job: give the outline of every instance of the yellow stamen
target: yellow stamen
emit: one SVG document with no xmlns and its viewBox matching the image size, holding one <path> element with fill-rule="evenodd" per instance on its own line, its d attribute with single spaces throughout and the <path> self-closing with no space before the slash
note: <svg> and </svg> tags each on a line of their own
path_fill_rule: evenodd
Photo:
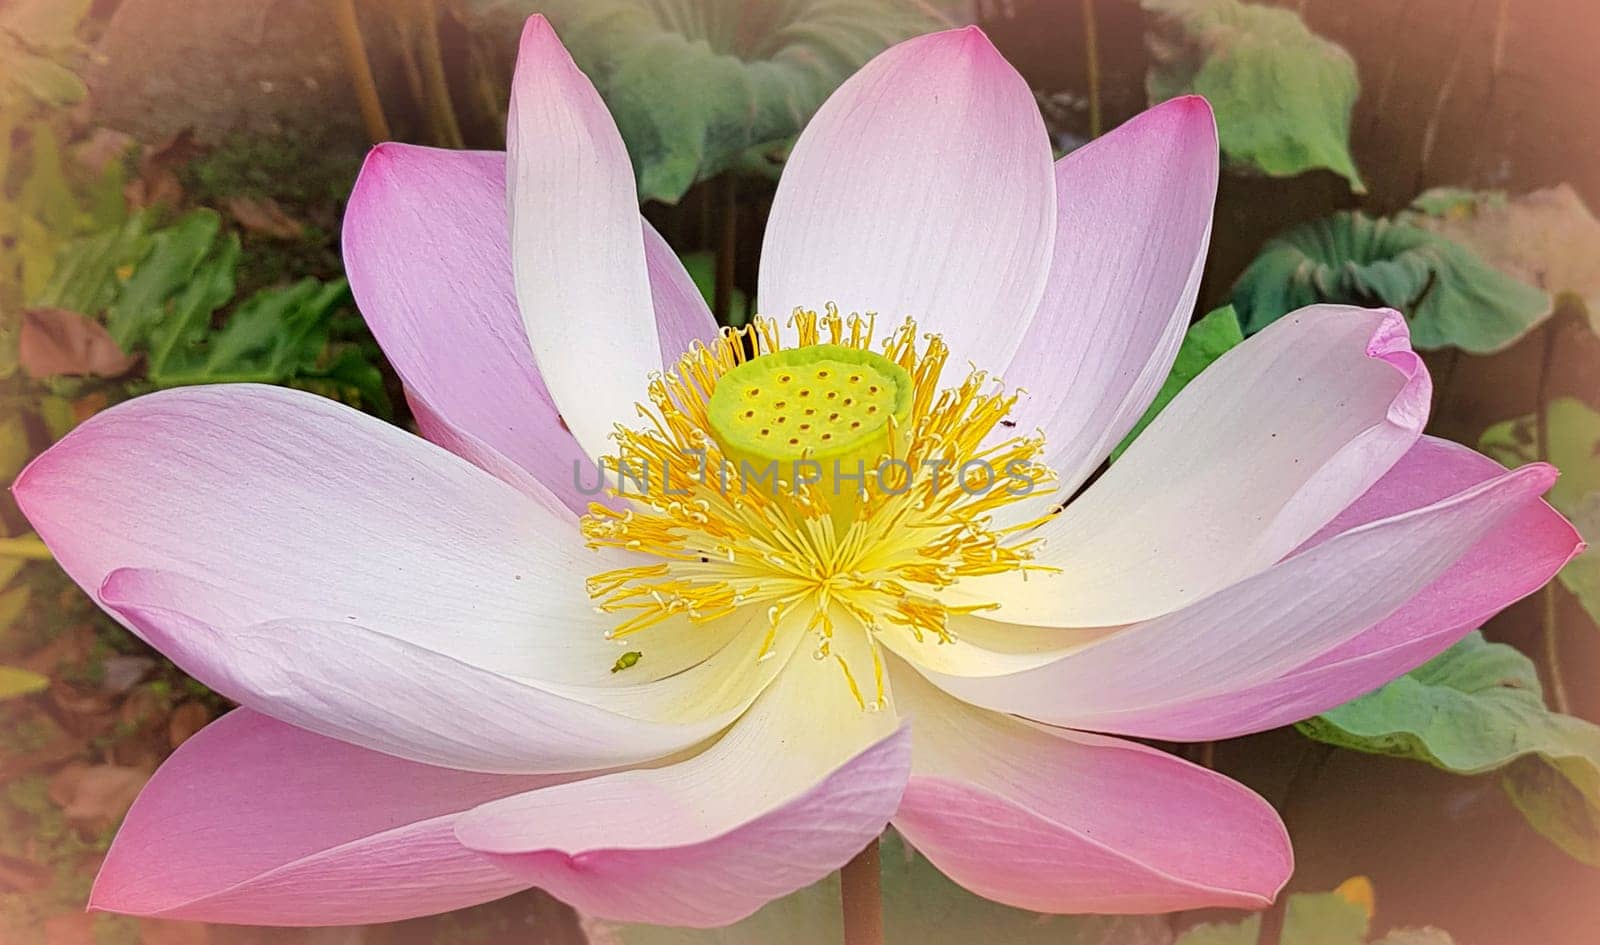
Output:
<svg viewBox="0 0 1600 945">
<path fill-rule="evenodd" d="M 951 643 L 948 616 L 995 606 L 944 604 L 936 593 L 965 577 L 1044 569 L 1033 561 L 1036 542 L 1024 535 L 1038 520 L 1005 527 L 992 525 L 993 514 L 1055 481 L 1040 459 L 1042 436 L 1014 436 L 985 445 L 1018 398 L 975 368 L 955 387 L 937 387 L 949 353 L 938 336 L 919 337 L 910 318 L 884 338 L 876 355 L 874 317 L 843 316 L 830 304 L 823 315 L 798 309 L 789 322 L 798 343 L 784 349 L 776 321 L 760 317 L 684 354 L 674 370 L 650 378 L 640 427 L 616 426 L 617 454 L 603 459 L 624 510 L 593 503 L 581 526 L 590 546 L 639 552 L 658 561 L 596 574 L 587 585 L 600 610 L 623 618 L 609 635 L 620 640 L 677 615 L 708 623 L 749 605 L 768 608 L 768 627 L 759 658 L 771 656 L 787 617 L 798 614 L 818 640 L 817 659 L 835 658 L 856 701 L 867 709 L 884 704 L 884 669 L 875 634 L 902 631 L 925 643 Z M 850 404 L 862 417 L 880 424 L 867 439 L 834 450 L 799 402 L 836 392 L 843 401 L 850 379 L 831 374 L 857 366 L 861 387 L 883 387 Z M 866 633 L 875 699 L 867 701 L 845 656 L 834 647 L 835 610 Z M 774 450 L 765 448 L 759 431 L 778 427 L 795 426 Z M 819 475 L 804 463 L 820 458 L 858 460 Z"/>
</svg>

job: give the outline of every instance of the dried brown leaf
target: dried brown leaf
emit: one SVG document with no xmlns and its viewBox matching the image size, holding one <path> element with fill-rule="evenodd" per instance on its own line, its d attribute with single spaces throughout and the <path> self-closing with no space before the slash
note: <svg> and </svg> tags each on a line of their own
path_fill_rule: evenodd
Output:
<svg viewBox="0 0 1600 945">
<path fill-rule="evenodd" d="M 178 706 L 171 715 L 168 726 L 169 747 L 175 749 L 185 741 L 206 726 L 211 720 L 210 711 L 204 704 L 190 700 Z"/>
<path fill-rule="evenodd" d="M 163 143 L 147 150 L 142 158 L 138 177 L 128 183 L 124 189 L 124 197 L 132 208 L 143 208 L 160 204 L 172 207 L 182 205 L 184 193 L 176 174 L 177 170 L 205 152 L 205 148 L 196 139 L 193 128 L 185 128 Z"/>
<path fill-rule="evenodd" d="M 92 129 L 86 138 L 74 146 L 71 153 L 74 161 L 91 175 L 98 176 L 103 174 L 115 163 L 119 162 L 135 145 L 135 139 L 131 135 L 105 127 L 97 127 Z"/>
<path fill-rule="evenodd" d="M 76 312 L 55 308 L 37 308 L 23 310 L 18 349 L 19 362 L 28 376 L 38 379 L 61 375 L 88 376 L 112 378 L 126 374 L 136 362 L 136 358 L 123 352 L 104 327 L 96 321 Z"/>
<path fill-rule="evenodd" d="M 236 196 L 225 199 L 225 207 L 238 223 L 247 230 L 277 239 L 291 240 L 298 239 L 303 235 L 304 224 L 288 215 L 276 201 L 270 198 L 258 198 L 243 196 Z"/>
<path fill-rule="evenodd" d="M 72 764 L 65 767 L 51 778 L 48 790 L 50 798 L 61 808 L 68 821 L 81 828 L 97 832 L 110 828 L 120 821 L 152 773 L 148 769 L 113 765 Z"/>
<path fill-rule="evenodd" d="M 7 856 L 0 856 L 0 891 L 21 892 L 25 893 L 36 892 L 49 888 L 52 882 L 52 872 L 48 867 L 28 860 Z"/>
</svg>

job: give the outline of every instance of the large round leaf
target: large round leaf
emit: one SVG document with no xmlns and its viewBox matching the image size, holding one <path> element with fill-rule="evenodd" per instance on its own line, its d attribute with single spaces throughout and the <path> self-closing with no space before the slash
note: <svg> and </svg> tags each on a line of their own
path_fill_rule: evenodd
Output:
<svg viewBox="0 0 1600 945">
<path fill-rule="evenodd" d="M 1591 328 L 1600 335 L 1600 224 L 1573 186 L 1565 183 L 1513 197 L 1501 192 L 1477 192 L 1446 188 L 1431 189 L 1417 198 L 1404 219 L 1457 242 L 1481 256 L 1489 264 L 1510 276 L 1558 295 L 1569 294 L 1584 307 Z"/>
<path fill-rule="evenodd" d="M 1489 353 L 1508 347 L 1551 313 L 1550 296 L 1485 264 L 1469 250 L 1443 237 L 1414 226 L 1347 212 L 1293 228 L 1270 241 L 1235 283 L 1232 300 L 1247 333 L 1257 332 L 1286 313 L 1306 305 L 1322 302 L 1393 307 L 1407 316 L 1416 348 L 1431 349 L 1454 346 L 1471 353 Z"/>
<path fill-rule="evenodd" d="M 475 0 L 471 5 L 486 29 L 515 37 L 514 24 L 531 13 L 546 13 L 578 64 L 596 85 L 616 121 L 632 157 L 641 199 L 678 200 L 691 185 L 735 166 L 765 169 L 833 90 L 865 62 L 894 42 L 952 25 L 921 0 L 774 0 L 757 4 L 741 0 Z"/>
<path fill-rule="evenodd" d="M 1231 166 L 1283 178 L 1323 167 L 1345 177 L 1357 193 L 1365 191 L 1350 152 L 1350 118 L 1360 88 L 1354 61 L 1341 47 L 1312 33 L 1294 11 L 1237 0 L 1140 0 L 1144 9 L 1155 15 L 1155 28 L 1150 37 L 1151 65 L 1145 84 L 1152 104 L 1186 93 L 1204 94 L 1216 112 L 1221 150 Z"/>
<path fill-rule="evenodd" d="M 1280 940 L 1283 945 L 1367 945 L 1371 916 L 1363 905 L 1335 892 L 1293 894 L 1288 900 Z M 1220 922 L 1203 924 L 1189 930 L 1176 939 L 1175 945 L 1256 945 L 1260 940 L 1260 915 L 1233 922 Z"/>
<path fill-rule="evenodd" d="M 902 841 L 897 833 L 889 830 L 881 845 L 881 876 L 885 941 L 894 945 L 931 942 L 991 942 L 1009 945 L 1171 945 L 1171 936 L 1164 918 L 1157 916 L 1046 916 L 1004 906 L 976 896 L 956 885 Z M 607 945 L 843 945 L 839 877 L 836 873 L 821 882 L 768 905 L 741 922 L 716 930 L 675 929 L 652 926 L 591 923 L 590 941 Z"/>
<path fill-rule="evenodd" d="M 1535 665 L 1512 646 L 1488 643 L 1476 632 L 1430 662 L 1371 693 L 1299 725 L 1312 738 L 1359 751 L 1415 759 L 1459 774 L 1482 774 L 1514 765 L 1506 785 L 1533 825 L 1575 856 L 1600 865 L 1600 726 L 1546 709 Z"/>
<path fill-rule="evenodd" d="M 1547 496 L 1549 503 L 1571 520 L 1590 547 L 1567 564 L 1558 574 L 1563 585 L 1575 596 L 1593 621 L 1600 626 L 1600 412 L 1580 400 L 1564 397 L 1547 404 L 1545 417 L 1548 460 L 1562 472 Z M 1539 460 L 1535 416 L 1531 414 L 1494 424 L 1482 434 L 1478 449 L 1510 468 Z"/>
</svg>

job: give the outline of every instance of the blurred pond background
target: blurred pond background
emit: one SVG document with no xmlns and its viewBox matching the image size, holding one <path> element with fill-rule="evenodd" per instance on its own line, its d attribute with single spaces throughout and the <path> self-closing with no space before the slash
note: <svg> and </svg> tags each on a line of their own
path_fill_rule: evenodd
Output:
<svg viewBox="0 0 1600 945">
<path fill-rule="evenodd" d="M 0 485 L 85 417 L 138 393 L 187 384 L 249 380 L 303 387 L 411 427 L 401 386 L 365 328 L 342 277 L 338 236 L 344 201 L 368 146 L 386 138 L 452 148 L 502 148 L 508 81 L 521 19 L 545 11 L 607 100 L 633 153 L 645 212 L 679 253 L 724 324 L 748 319 L 767 208 L 789 143 L 830 89 L 890 42 L 952 24 L 978 22 L 1034 88 L 1059 152 L 1067 152 L 1172 94 L 1200 91 L 1217 107 L 1225 165 L 1193 342 L 1197 364 L 1300 304 L 1319 300 L 1391 305 L 1405 312 L 1437 382 L 1431 433 L 1479 446 L 1509 465 L 1546 457 L 1565 473 L 1550 501 L 1600 540 L 1600 186 L 1600 13 L 1591 0 L 985 0 L 0 0 Z M 169 752 L 228 706 L 106 618 L 55 567 L 6 492 L 0 499 L 0 945 L 236 943 L 750 943 L 827 941 L 837 894 L 825 883 L 722 933 L 596 927 L 538 891 L 445 917 L 380 927 L 318 930 L 239 929 L 89 915 L 82 908 L 100 856 L 142 783 Z M 1594 943 L 1600 923 L 1600 728 L 1575 737 L 1568 753 L 1510 753 L 1475 774 L 1448 770 L 1423 744 L 1355 739 L 1334 718 L 1185 751 L 1256 788 L 1286 815 L 1298 855 L 1283 943 Z M 1039 918 L 975 901 L 902 850 L 885 867 L 891 941 L 1190 944 L 1257 942 L 1257 928 L 1226 912 L 1142 918 Z M 1535 714 L 1600 721 L 1600 551 L 1483 628 L 1507 674 L 1496 684 L 1533 701 Z M 1474 692 L 1437 667 L 1465 730 L 1506 732 L 1499 692 Z M 1382 940 L 1395 926 L 1443 930 Z"/>
</svg>

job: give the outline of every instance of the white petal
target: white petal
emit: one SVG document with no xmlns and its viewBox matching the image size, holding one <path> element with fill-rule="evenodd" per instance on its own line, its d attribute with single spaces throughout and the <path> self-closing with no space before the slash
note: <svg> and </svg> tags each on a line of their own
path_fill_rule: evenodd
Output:
<svg viewBox="0 0 1600 945">
<path fill-rule="evenodd" d="M 1058 573 L 1013 573 L 960 583 L 952 598 L 999 602 L 994 620 L 1054 626 L 1113 626 L 1167 614 L 1266 567 L 1290 552 L 1371 486 L 1411 447 L 1426 420 L 1431 387 L 1426 370 L 1411 348 L 1402 317 L 1393 311 L 1314 305 L 1289 315 L 1219 359 L 1181 392 L 1105 475 L 1031 536 L 1045 540 L 1038 561 L 1060 569 Z"/>
<path fill-rule="evenodd" d="M 611 452 L 607 438 L 615 423 L 632 421 L 649 372 L 659 370 L 661 360 L 632 170 L 622 139 L 595 88 L 577 67 L 545 19 L 536 15 L 525 26 L 512 89 L 507 138 L 512 260 L 517 299 L 540 374 L 569 429 L 591 457 Z"/>
<path fill-rule="evenodd" d="M 831 300 L 845 311 L 878 312 L 881 327 L 912 315 L 923 330 L 944 334 L 956 366 L 972 361 L 993 371 L 1004 365 L 1018 345 L 1042 294 L 1055 226 L 1055 196 L 1048 137 L 1029 88 L 977 27 L 915 37 L 886 50 L 843 84 L 808 123 L 784 169 L 766 229 L 757 302 L 762 312 L 783 319 L 796 307 L 820 310 Z"/>
</svg>

